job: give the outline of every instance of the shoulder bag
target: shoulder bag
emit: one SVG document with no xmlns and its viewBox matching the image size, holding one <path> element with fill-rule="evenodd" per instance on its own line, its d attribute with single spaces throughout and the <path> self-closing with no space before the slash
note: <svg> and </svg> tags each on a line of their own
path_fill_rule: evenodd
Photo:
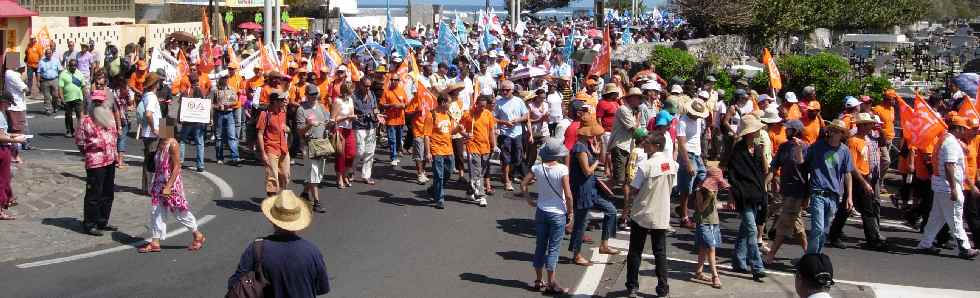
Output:
<svg viewBox="0 0 980 298">
<path fill-rule="evenodd" d="M 225 298 L 259 298 L 265 296 L 265 290 L 269 283 L 264 276 L 262 264 L 263 239 L 257 239 L 253 243 L 254 256 L 253 261 L 253 270 L 242 274 L 236 284 L 231 287 L 226 294 Z"/>
</svg>

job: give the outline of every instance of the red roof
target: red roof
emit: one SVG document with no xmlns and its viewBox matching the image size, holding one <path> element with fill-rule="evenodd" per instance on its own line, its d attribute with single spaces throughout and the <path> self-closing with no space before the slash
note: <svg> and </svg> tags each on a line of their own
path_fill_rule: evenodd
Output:
<svg viewBox="0 0 980 298">
<path fill-rule="evenodd" d="M 0 18 L 20 17 L 24 17 L 37 16 L 38 13 L 29 9 L 25 8 L 21 6 L 17 3 L 13 1 L 7 0 L 0 0 Z"/>
</svg>

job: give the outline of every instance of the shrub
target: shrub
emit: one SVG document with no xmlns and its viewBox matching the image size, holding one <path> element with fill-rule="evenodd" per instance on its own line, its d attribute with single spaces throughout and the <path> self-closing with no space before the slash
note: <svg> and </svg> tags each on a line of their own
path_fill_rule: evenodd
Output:
<svg viewBox="0 0 980 298">
<path fill-rule="evenodd" d="M 665 47 L 663 46 L 655 46 L 652 54 L 650 60 L 656 67 L 658 73 L 665 78 L 671 78 L 678 77 L 684 80 L 691 78 L 695 74 L 696 70 L 697 62 L 693 55 L 684 50 Z"/>
</svg>

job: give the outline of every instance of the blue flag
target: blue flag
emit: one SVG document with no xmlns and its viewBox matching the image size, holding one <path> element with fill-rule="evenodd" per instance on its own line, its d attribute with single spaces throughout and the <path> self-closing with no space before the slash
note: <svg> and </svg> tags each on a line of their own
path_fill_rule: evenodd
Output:
<svg viewBox="0 0 980 298">
<path fill-rule="evenodd" d="M 408 49 L 407 43 L 404 37 L 394 26 L 391 16 L 388 13 L 387 20 L 387 25 L 385 29 L 385 39 L 386 47 L 389 53 L 393 53 L 396 52 L 403 57 L 406 57 Z"/>
<path fill-rule="evenodd" d="M 565 41 L 565 45 L 562 53 L 565 60 L 570 64 L 571 64 L 572 55 L 574 51 L 574 47 L 573 42 L 574 41 L 573 34 L 569 34 L 566 38 Z"/>
<path fill-rule="evenodd" d="M 449 27 L 446 23 L 442 22 L 441 21 L 438 33 L 438 42 L 436 50 L 436 62 L 441 63 L 452 64 L 452 61 L 456 58 L 459 53 L 459 47 L 458 43 Z"/>
<path fill-rule="evenodd" d="M 486 52 L 492 49 L 491 46 L 494 43 L 498 43 L 497 38 L 492 35 L 488 29 L 484 29 L 484 30 L 480 43 L 480 51 L 482 52 Z"/>
<path fill-rule="evenodd" d="M 335 43 L 338 51 L 342 53 L 347 51 L 347 49 L 353 46 L 358 39 L 357 34 L 349 24 L 347 23 L 345 18 L 341 14 L 337 38 Z"/>
<path fill-rule="evenodd" d="M 465 24 L 458 14 L 456 14 L 455 20 L 457 35 L 461 38 L 466 38 L 466 36 L 468 36 L 467 30 L 465 26 Z"/>
<path fill-rule="evenodd" d="M 622 33 L 622 41 L 624 45 L 632 44 L 633 42 L 633 40 L 631 32 L 629 27 L 626 27 L 624 31 Z"/>
</svg>

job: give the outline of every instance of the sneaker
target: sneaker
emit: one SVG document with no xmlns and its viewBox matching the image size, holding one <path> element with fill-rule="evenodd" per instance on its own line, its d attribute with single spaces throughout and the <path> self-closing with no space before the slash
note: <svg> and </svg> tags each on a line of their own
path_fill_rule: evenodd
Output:
<svg viewBox="0 0 980 298">
<path fill-rule="evenodd" d="M 398 166 L 399 162 L 399 160 L 397 159 L 393 160 L 390 163 L 391 166 Z"/>
<path fill-rule="evenodd" d="M 421 184 L 425 184 L 430 181 L 429 180 L 426 176 L 422 175 L 421 174 L 418 178 L 418 183 Z"/>
<path fill-rule="evenodd" d="M 196 168 L 196 172 L 202 173 L 200 172 L 205 172 L 205 168 L 203 167 L 198 167 Z"/>
<path fill-rule="evenodd" d="M 767 274 L 763 271 L 759 271 L 757 272 L 753 272 L 752 275 L 752 279 L 757 282 L 763 282 L 762 279 L 767 277 Z"/>
<path fill-rule="evenodd" d="M 838 239 L 836 239 L 829 242 L 828 243 L 829 246 L 834 248 L 841 249 L 845 249 L 847 248 L 845 244 L 840 240 Z"/>
<path fill-rule="evenodd" d="M 639 297 L 639 293 L 638 289 L 634 288 L 631 288 L 627 290 L 627 296 L 625 297 L 631 298 L 635 298 Z"/>
<path fill-rule="evenodd" d="M 478 200 L 475 196 L 474 194 L 469 194 L 468 196 L 470 201 L 477 202 Z"/>
<path fill-rule="evenodd" d="M 926 254 L 937 255 L 942 251 L 938 248 L 934 247 L 921 248 L 920 246 L 920 248 L 916 248 L 916 251 L 922 254 Z"/>
<path fill-rule="evenodd" d="M 223 160 L 220 160 L 216 161 L 216 164 L 221 165 L 225 164 L 224 163 L 224 161 Z"/>
<path fill-rule="evenodd" d="M 441 209 L 439 210 L 445 209 L 444 203 L 442 201 L 438 201 L 440 202 L 437 202 L 435 208 L 437 209 Z"/>
<path fill-rule="evenodd" d="M 313 204 L 313 211 L 317 213 L 325 213 L 325 211 L 319 201 Z"/>
<path fill-rule="evenodd" d="M 480 207 L 487 207 L 487 202 L 486 198 L 480 198 L 478 202 Z"/>
<path fill-rule="evenodd" d="M 980 251 L 979 251 L 975 249 L 969 249 L 965 250 L 960 250 L 960 252 L 958 255 L 959 257 L 964 259 L 971 260 L 975 259 L 980 253 Z"/>
</svg>

